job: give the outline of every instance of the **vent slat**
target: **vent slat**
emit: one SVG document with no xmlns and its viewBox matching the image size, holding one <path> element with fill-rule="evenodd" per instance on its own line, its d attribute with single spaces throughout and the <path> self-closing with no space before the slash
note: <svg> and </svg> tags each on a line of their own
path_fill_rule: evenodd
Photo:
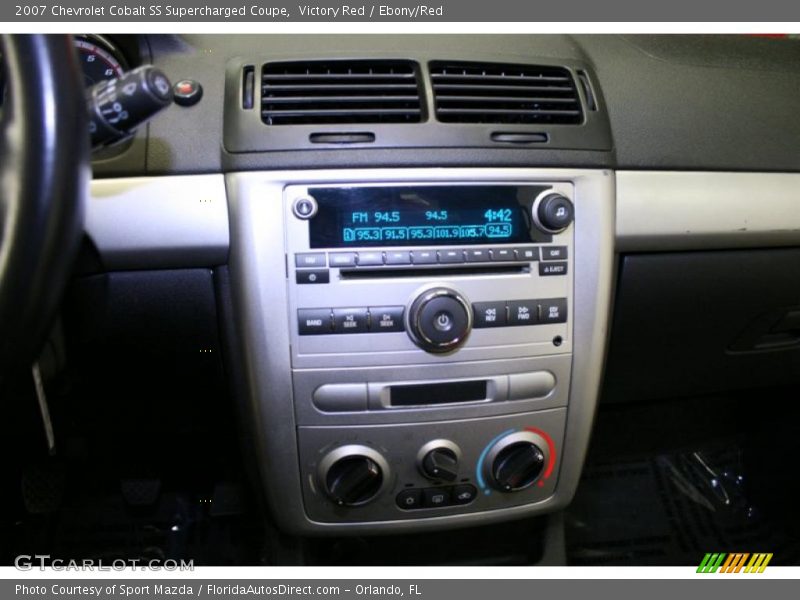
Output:
<svg viewBox="0 0 800 600">
<path fill-rule="evenodd" d="M 354 90 L 366 90 L 387 91 L 398 90 L 403 91 L 412 90 L 416 90 L 418 87 L 416 83 L 388 84 L 377 83 L 361 84 L 351 84 L 311 84 L 273 85 L 271 84 L 262 86 L 262 93 L 270 92 L 277 93 L 303 91 L 317 91 L 321 93 L 325 93 L 331 91 Z"/>
<path fill-rule="evenodd" d="M 404 123 L 421 122 L 423 115 L 418 69 L 415 63 L 408 61 L 384 60 L 333 60 L 278 63 L 268 63 L 262 66 L 261 97 L 262 121 L 267 125 L 374 123 Z"/>
<path fill-rule="evenodd" d="M 467 91 L 472 91 L 480 93 L 504 92 L 519 92 L 524 93 L 553 92 L 570 93 L 574 91 L 574 88 L 569 86 L 532 86 L 522 85 L 518 86 L 508 85 L 497 86 L 493 85 L 489 86 L 485 86 L 473 84 L 462 84 L 442 83 L 435 85 L 435 89 L 446 91 L 452 90 Z"/>
<path fill-rule="evenodd" d="M 505 75 L 477 74 L 465 74 L 442 72 L 444 73 L 432 73 L 431 75 L 433 82 L 445 80 L 452 81 L 458 80 L 487 82 L 485 84 L 490 85 L 494 82 L 500 82 L 505 83 L 511 81 L 518 81 L 526 83 L 543 82 L 571 82 L 570 76 L 530 76 L 509 74 Z"/>
<path fill-rule="evenodd" d="M 338 96 L 319 97 L 297 96 L 287 96 L 263 98 L 262 104 L 310 103 L 308 104 L 321 103 L 346 103 L 369 102 L 383 103 L 412 102 L 419 100 L 417 96 L 383 96 L 379 97 L 371 96 Z"/>
<path fill-rule="evenodd" d="M 580 124 L 583 119 L 582 104 L 572 75 L 567 68 L 548 66 L 436 61 L 429 64 L 437 119 L 442 122 L 463 123 L 552 124 Z"/>
<path fill-rule="evenodd" d="M 575 104 L 577 101 L 573 98 L 545 97 L 541 96 L 537 97 L 523 96 L 473 96 L 451 95 L 440 95 L 437 98 L 440 103 L 445 102 L 493 103 L 507 102 L 508 103 L 550 103 L 565 104 L 570 103 Z"/>
<path fill-rule="evenodd" d="M 478 109 L 456 108 L 440 108 L 437 113 L 446 114 L 463 114 L 467 115 L 474 114 L 503 115 L 501 114 L 522 115 L 530 114 L 535 115 L 581 115 L 581 110 L 556 110 L 512 109 Z"/>
<path fill-rule="evenodd" d="M 341 81 L 365 79 L 380 80 L 413 79 L 415 76 L 413 72 L 405 73 L 380 73 L 358 72 L 356 73 L 287 73 L 265 73 L 263 79 L 273 81 L 300 80 L 313 80 L 328 81 L 332 80 Z"/>
<path fill-rule="evenodd" d="M 417 111 L 407 109 L 361 108 L 351 108 L 349 109 L 308 109 L 270 110 L 265 112 L 272 115 L 281 116 L 324 115 L 345 116 L 349 114 L 369 114 L 374 115 L 383 113 L 400 114 L 411 114 Z"/>
</svg>

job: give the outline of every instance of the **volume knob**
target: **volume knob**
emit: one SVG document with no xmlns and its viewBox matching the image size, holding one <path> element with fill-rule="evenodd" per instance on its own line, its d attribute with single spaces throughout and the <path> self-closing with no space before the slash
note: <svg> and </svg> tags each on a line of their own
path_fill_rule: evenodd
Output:
<svg viewBox="0 0 800 600">
<path fill-rule="evenodd" d="M 463 344 L 472 327 L 472 312 L 469 304 L 462 295 L 450 288 L 440 287 L 426 290 L 414 300 L 408 312 L 408 332 L 413 342 L 426 351 L 437 353 L 451 351 Z"/>
</svg>

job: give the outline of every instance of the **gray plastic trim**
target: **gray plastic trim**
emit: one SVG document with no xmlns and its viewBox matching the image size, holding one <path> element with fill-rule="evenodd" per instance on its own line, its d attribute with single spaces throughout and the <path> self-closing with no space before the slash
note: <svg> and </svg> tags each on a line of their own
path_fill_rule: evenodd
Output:
<svg viewBox="0 0 800 600">
<path fill-rule="evenodd" d="M 163 177 L 150 177 L 94 180 L 91 184 L 91 196 L 87 206 L 86 231 L 100 253 L 104 265 L 108 270 L 212 266 L 226 264 L 229 250 L 229 231 L 226 193 L 223 174 Z"/>
<path fill-rule="evenodd" d="M 681 172 L 617 171 L 617 251 L 624 252 L 711 249 L 800 245 L 800 174 L 777 173 Z"/>
</svg>

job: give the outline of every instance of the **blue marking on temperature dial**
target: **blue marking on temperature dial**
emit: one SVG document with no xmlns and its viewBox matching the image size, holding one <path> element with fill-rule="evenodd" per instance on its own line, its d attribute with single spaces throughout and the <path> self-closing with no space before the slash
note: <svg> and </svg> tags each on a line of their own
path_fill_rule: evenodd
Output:
<svg viewBox="0 0 800 600">
<path fill-rule="evenodd" d="M 484 492 L 485 496 L 491 494 L 491 491 L 486 484 L 483 475 L 483 462 L 490 449 L 500 440 L 506 436 L 517 431 L 514 429 L 510 429 L 498 435 L 487 444 L 481 453 L 477 462 L 476 469 L 476 479 L 479 485 Z"/>
</svg>

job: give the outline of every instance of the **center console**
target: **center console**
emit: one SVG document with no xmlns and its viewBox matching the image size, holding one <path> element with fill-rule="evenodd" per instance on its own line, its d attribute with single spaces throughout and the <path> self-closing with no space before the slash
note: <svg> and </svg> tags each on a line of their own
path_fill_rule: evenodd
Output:
<svg viewBox="0 0 800 600">
<path fill-rule="evenodd" d="M 240 173 L 227 175 L 231 222 L 231 275 L 251 405 L 247 416 L 255 437 L 263 485 L 277 524 L 291 533 L 358 533 L 450 527 L 504 520 L 563 507 L 573 496 L 588 443 L 604 352 L 612 274 L 614 178 L 607 171 L 511 169 L 387 170 Z"/>
</svg>

